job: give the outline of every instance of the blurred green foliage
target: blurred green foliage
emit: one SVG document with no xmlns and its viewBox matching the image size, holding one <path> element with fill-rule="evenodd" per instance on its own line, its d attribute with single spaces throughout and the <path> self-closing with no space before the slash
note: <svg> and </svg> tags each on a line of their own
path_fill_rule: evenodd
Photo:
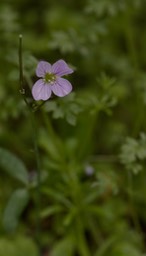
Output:
<svg viewBox="0 0 146 256">
<path fill-rule="evenodd" d="M 0 255 L 2 256 L 6 254 L 10 256 L 23 256 L 27 255 L 30 256 L 34 256 L 38 255 L 37 250 L 37 249 L 32 241 L 29 239 L 19 235 L 19 238 L 18 235 L 14 237 L 10 237 L 3 239 L 5 238 L 0 239 Z"/>
<path fill-rule="evenodd" d="M 145 117 L 146 103 L 146 36 L 145 32 L 146 18 L 145 14 L 146 2 L 141 0 L 88 0 L 84 1 L 32 0 L 1 0 L 0 5 L 0 43 L 1 47 L 0 56 L 0 161 L 1 176 L 0 183 L 0 217 L 1 221 L 0 232 L 0 256 L 27 255 L 38 256 L 38 251 L 34 241 L 36 228 L 36 196 L 37 178 L 35 158 L 33 144 L 33 132 L 29 113 L 20 93 L 18 55 L 18 40 L 19 34 L 23 34 L 23 50 L 24 84 L 26 96 L 30 104 L 39 109 L 35 113 L 37 120 L 38 139 L 41 162 L 41 241 L 45 255 L 58 256 L 144 256 L 146 252 L 145 240 L 146 236 L 146 188 L 145 184 L 146 176 L 146 121 Z M 74 88 L 71 94 L 63 98 L 52 98 L 39 108 L 39 103 L 32 102 L 31 89 L 33 84 L 36 80 L 35 71 L 37 62 L 43 59 L 53 64 L 57 59 L 64 59 L 75 71 L 69 78 Z"/>
</svg>

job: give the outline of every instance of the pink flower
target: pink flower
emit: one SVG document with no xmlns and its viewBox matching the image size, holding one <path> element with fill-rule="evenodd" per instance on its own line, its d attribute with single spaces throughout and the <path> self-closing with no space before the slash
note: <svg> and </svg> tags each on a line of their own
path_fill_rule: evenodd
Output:
<svg viewBox="0 0 146 256">
<path fill-rule="evenodd" d="M 51 96 L 52 92 L 56 95 L 60 97 L 62 97 L 68 95 L 72 90 L 72 86 L 70 82 L 62 77 L 62 76 L 67 75 L 73 73 L 73 71 L 67 64 L 64 60 L 59 60 L 52 65 L 49 63 L 45 61 L 40 61 L 37 66 L 36 70 L 36 74 L 40 79 L 33 85 L 32 89 L 32 93 L 33 97 L 36 101 L 39 100 L 44 100 L 44 101 L 48 100 Z"/>
</svg>

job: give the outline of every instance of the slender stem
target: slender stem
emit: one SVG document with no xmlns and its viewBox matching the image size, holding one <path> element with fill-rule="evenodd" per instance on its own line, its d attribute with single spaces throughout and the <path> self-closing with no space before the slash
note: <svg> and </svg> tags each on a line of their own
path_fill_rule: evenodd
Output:
<svg viewBox="0 0 146 256">
<path fill-rule="evenodd" d="M 20 92 L 23 88 L 23 70 L 22 55 L 22 36 L 20 33 L 19 38 L 19 78 L 20 88 Z"/>
<path fill-rule="evenodd" d="M 138 72 L 138 66 L 139 66 L 137 54 L 135 44 L 135 37 L 132 24 L 132 15 L 130 10 L 129 9 L 125 12 L 124 19 L 125 36 L 126 39 L 127 47 L 129 54 L 130 60 L 131 58 L 131 63 L 133 64 L 135 71 L 135 76 L 137 76 Z"/>
<path fill-rule="evenodd" d="M 30 113 L 32 126 L 33 137 L 34 151 L 36 163 L 37 180 L 36 191 L 36 223 L 37 221 L 36 230 L 36 241 L 38 245 L 38 247 L 40 251 L 40 256 L 41 254 L 41 221 L 40 217 L 41 205 L 41 177 L 40 168 L 41 170 L 40 162 L 40 158 L 38 144 L 38 139 L 37 124 L 36 120 L 35 113 L 31 111 Z"/>
<path fill-rule="evenodd" d="M 37 178 L 36 193 L 36 240 L 38 247 L 40 256 L 42 255 L 41 250 L 41 221 L 40 217 L 41 203 L 41 196 L 40 198 L 41 186 L 40 163 L 40 159 L 38 145 L 38 136 L 36 119 L 35 114 L 31 106 L 27 100 L 25 93 L 24 84 L 23 67 L 22 48 L 22 35 L 19 35 L 19 73 L 20 91 L 21 95 L 22 95 L 27 107 L 28 107 L 29 112 L 31 121 L 33 138 L 33 142 L 36 165 Z"/>
<path fill-rule="evenodd" d="M 128 192 L 129 199 L 131 210 L 131 216 L 136 229 L 138 233 L 142 235 L 141 225 L 140 224 L 136 209 L 134 202 L 133 193 L 133 185 L 132 176 L 130 172 L 128 172 L 128 180 L 129 194 Z"/>
<path fill-rule="evenodd" d="M 23 99 L 25 102 L 30 112 L 30 107 L 28 102 L 27 101 L 26 97 L 25 96 L 24 82 L 23 69 L 23 65 L 22 50 L 22 36 L 20 33 L 19 38 L 19 53 L 18 51 L 19 57 L 19 80 L 20 88 L 20 92 L 23 97 Z"/>
</svg>

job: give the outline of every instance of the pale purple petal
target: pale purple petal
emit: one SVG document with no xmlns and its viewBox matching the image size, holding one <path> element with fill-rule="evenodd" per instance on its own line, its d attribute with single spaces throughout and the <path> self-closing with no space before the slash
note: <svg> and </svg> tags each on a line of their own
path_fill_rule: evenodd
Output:
<svg viewBox="0 0 146 256">
<path fill-rule="evenodd" d="M 65 61 L 63 60 L 59 60 L 52 65 L 52 73 L 56 75 L 61 76 L 73 73 L 74 72 L 73 69 L 69 68 L 69 67 Z"/>
<path fill-rule="evenodd" d="M 46 73 L 51 73 L 51 64 L 45 61 L 40 61 L 37 66 L 36 71 L 36 75 L 39 77 L 44 77 Z"/>
<path fill-rule="evenodd" d="M 36 101 L 40 100 L 44 100 L 44 101 L 50 98 L 51 94 L 51 86 L 49 84 L 45 84 L 43 80 L 44 79 L 39 79 L 34 85 L 32 89 L 32 93 L 33 97 Z"/>
<path fill-rule="evenodd" d="M 72 91 L 72 87 L 71 83 L 67 80 L 63 78 L 61 78 L 59 77 L 56 81 L 51 87 L 52 90 L 54 94 L 60 97 L 66 96 L 68 94 Z"/>
</svg>

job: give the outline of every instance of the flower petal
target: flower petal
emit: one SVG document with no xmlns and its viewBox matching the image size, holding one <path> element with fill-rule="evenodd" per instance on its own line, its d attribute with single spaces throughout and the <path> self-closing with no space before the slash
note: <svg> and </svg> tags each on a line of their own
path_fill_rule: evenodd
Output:
<svg viewBox="0 0 146 256">
<path fill-rule="evenodd" d="M 61 78 L 59 77 L 56 81 L 51 87 L 52 90 L 54 94 L 60 97 L 66 96 L 68 94 L 72 91 L 72 87 L 71 83 L 67 80 L 63 78 Z"/>
<path fill-rule="evenodd" d="M 45 84 L 43 80 L 44 79 L 39 79 L 34 85 L 32 89 L 32 93 L 33 97 L 36 101 L 40 100 L 44 100 L 44 101 L 50 98 L 51 94 L 51 86 L 49 84 Z"/>
<path fill-rule="evenodd" d="M 39 77 L 44 77 L 46 73 L 51 73 L 51 64 L 45 61 L 40 61 L 37 66 L 36 71 L 36 75 Z"/>
<path fill-rule="evenodd" d="M 69 67 L 65 61 L 63 60 L 59 60 L 53 64 L 52 67 L 52 73 L 54 73 L 56 75 L 61 76 L 73 73 L 74 72 L 73 69 L 69 68 Z"/>
</svg>

